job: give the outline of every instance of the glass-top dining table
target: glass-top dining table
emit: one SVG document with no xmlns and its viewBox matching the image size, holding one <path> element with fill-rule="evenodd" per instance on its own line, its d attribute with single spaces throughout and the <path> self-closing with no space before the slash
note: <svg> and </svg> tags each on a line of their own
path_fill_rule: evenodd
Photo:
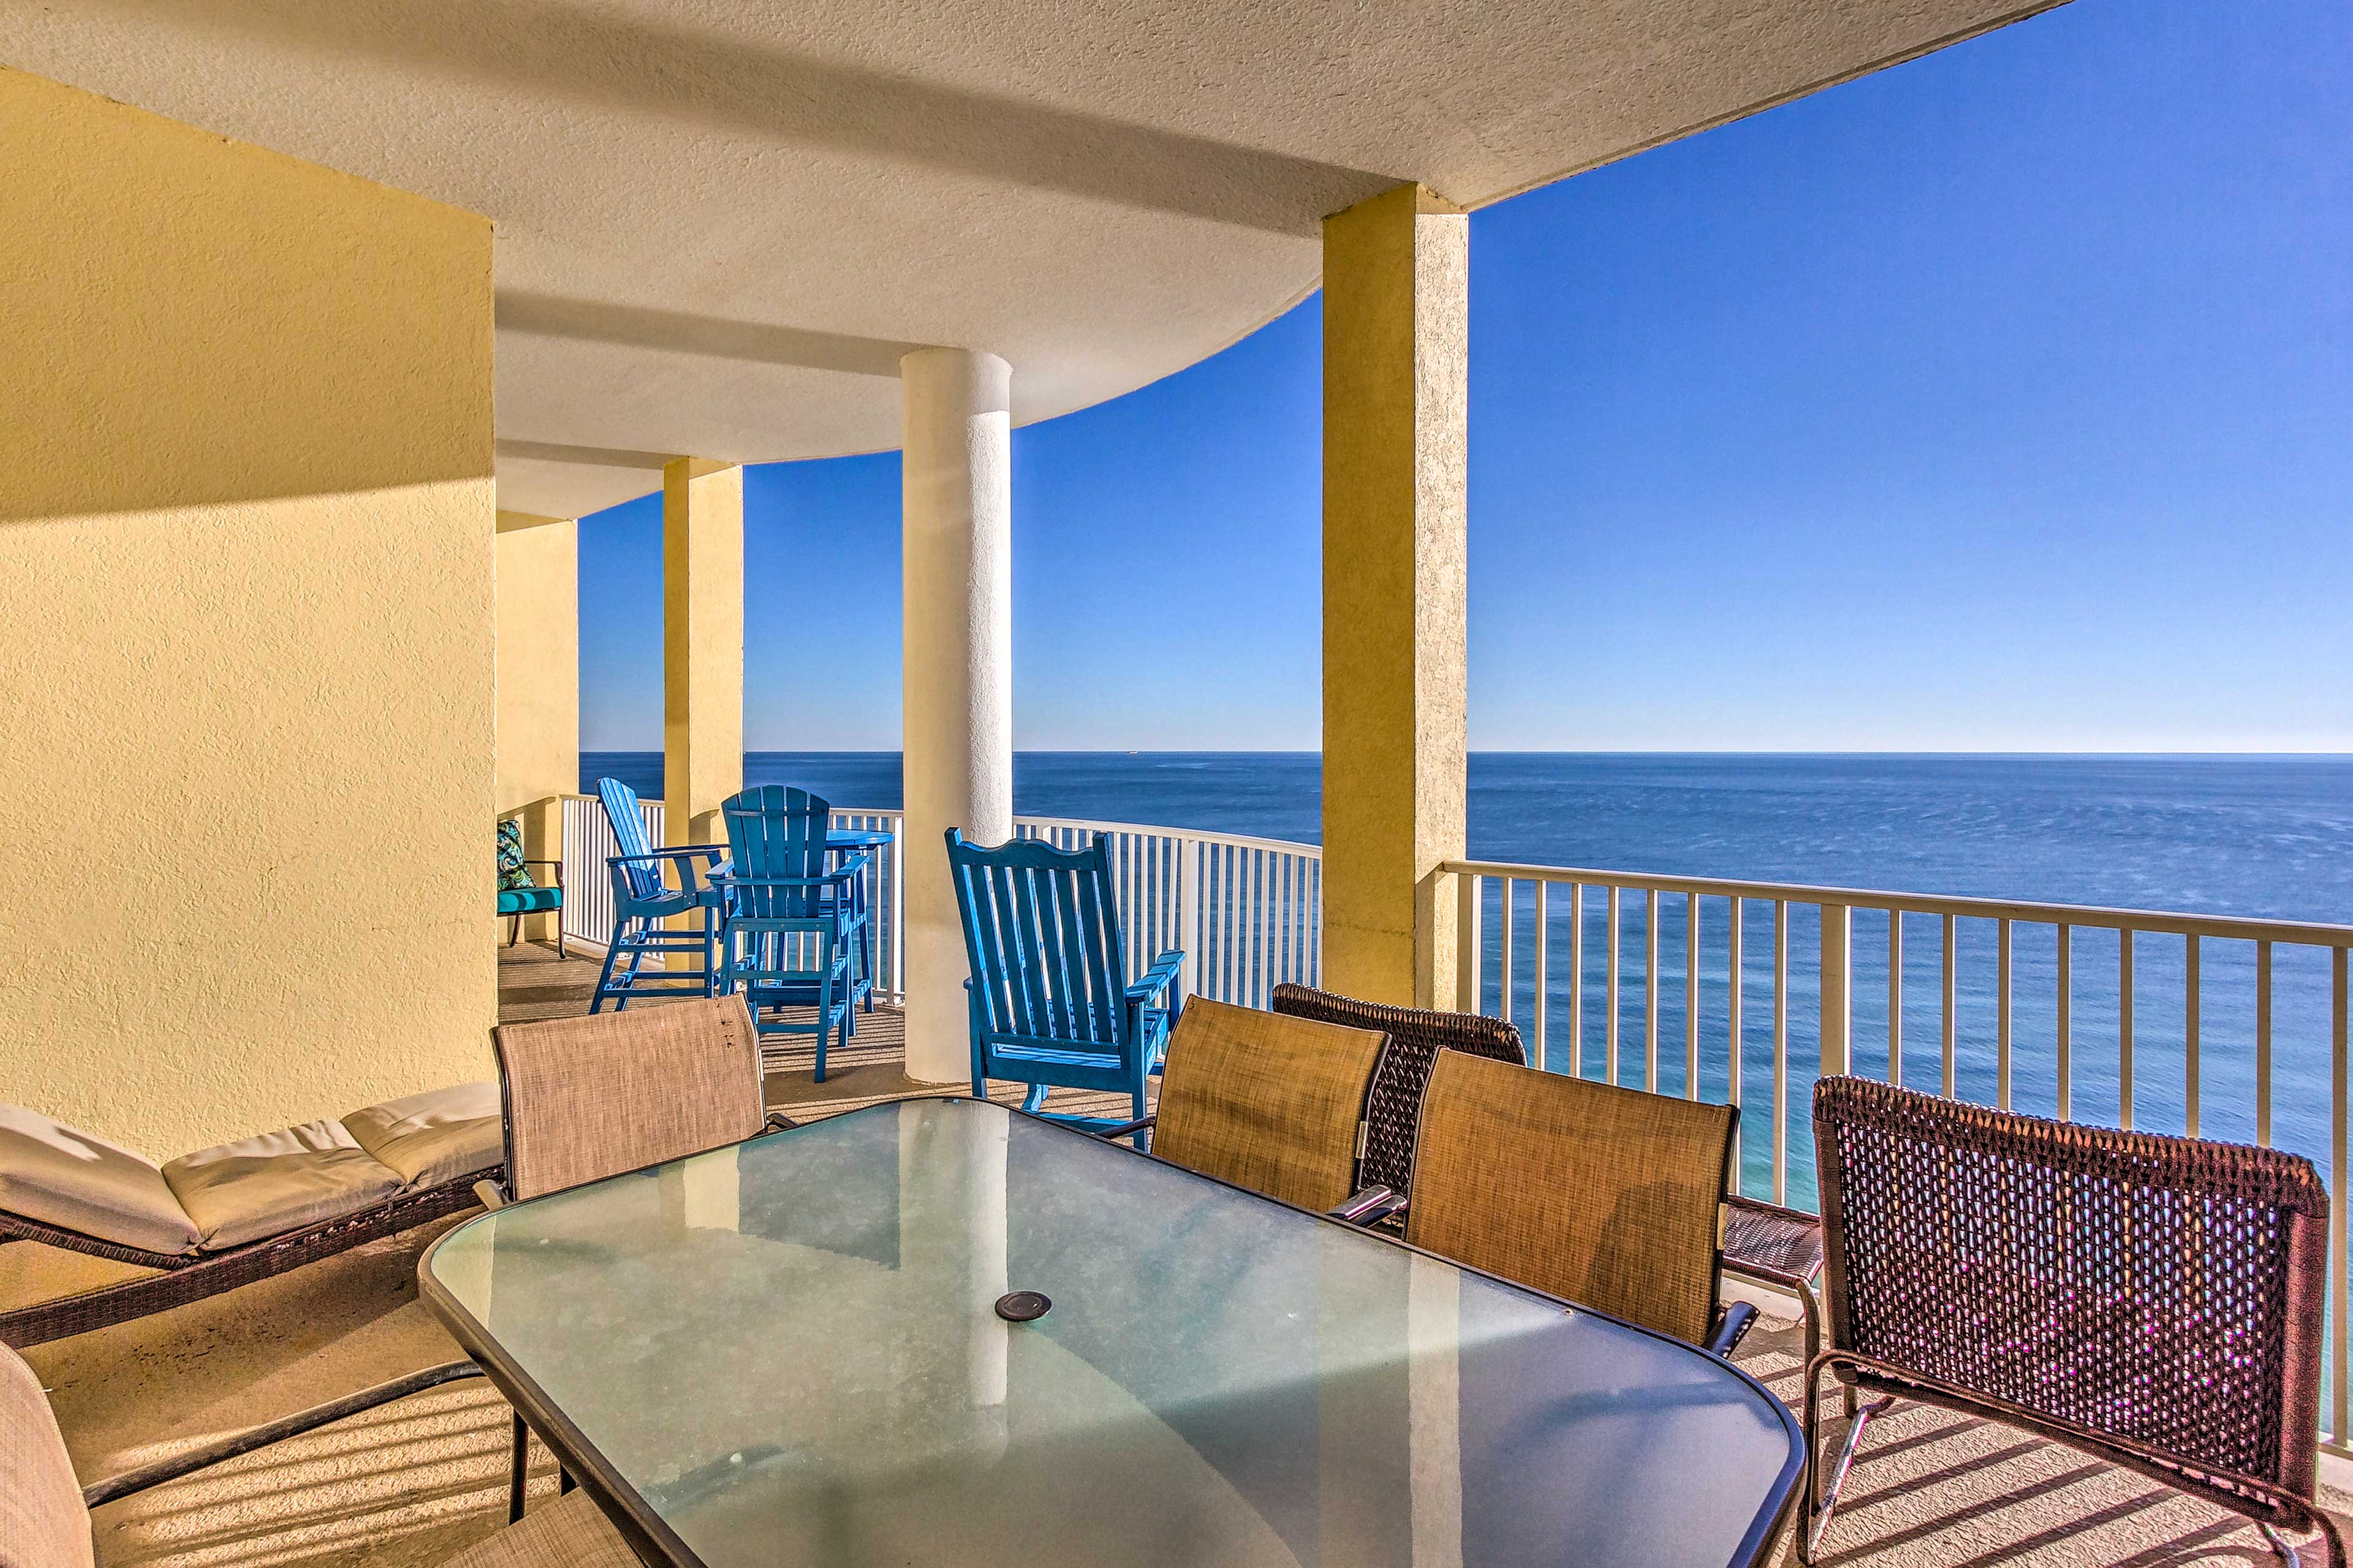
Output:
<svg viewBox="0 0 2353 1568">
<path fill-rule="evenodd" d="M 1017 1110 L 969 1098 L 892 1101 L 482 1215 L 441 1237 L 419 1264 L 424 1299 L 650 1565 L 686 1568 L 1232 1564 L 1251 1568 L 1484 1568 L 1525 1564 L 1745 1564 L 1763 1559 L 1797 1493 L 1803 1452 L 1791 1412 L 1744 1372 L 1697 1349 L 1463 1269 L 1387 1238 L 1262 1198 Z"/>
</svg>

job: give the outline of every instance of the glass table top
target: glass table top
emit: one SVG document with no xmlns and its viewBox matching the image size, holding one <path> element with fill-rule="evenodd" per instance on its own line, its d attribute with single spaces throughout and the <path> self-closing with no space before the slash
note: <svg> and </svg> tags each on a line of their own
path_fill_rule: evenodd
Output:
<svg viewBox="0 0 2353 1568">
<path fill-rule="evenodd" d="M 1218 1564 L 1389 1568 L 1583 1563 L 1704 1564 L 1746 1560 L 1791 1493 L 1800 1453 L 1792 1419 L 1761 1388 L 1713 1357 L 981 1100 L 891 1102 L 485 1215 L 445 1236 L 422 1264 L 426 1298 L 558 1447 L 593 1448 L 614 1494 L 673 1555 L 713 1568 L 781 1564 Z M 1042 1292 L 1052 1306 L 1033 1322 L 1008 1322 L 995 1304 L 1014 1290 Z"/>
</svg>

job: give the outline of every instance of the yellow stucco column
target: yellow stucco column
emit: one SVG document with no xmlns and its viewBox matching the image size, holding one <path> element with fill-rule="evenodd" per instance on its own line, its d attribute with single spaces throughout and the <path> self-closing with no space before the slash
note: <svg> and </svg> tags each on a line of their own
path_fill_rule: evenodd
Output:
<svg viewBox="0 0 2353 1568">
<path fill-rule="evenodd" d="M 575 521 L 501 510 L 497 514 L 497 815 L 522 820 L 526 855 L 535 861 L 561 858 L 562 814 L 560 797 L 578 791 L 578 615 L 577 531 Z M 522 934 L 526 941 L 554 941 L 558 916 L 542 913 L 524 919 Z M 549 879 L 544 867 L 531 868 L 535 881 Z"/>
<path fill-rule="evenodd" d="M 741 467 L 690 458 L 672 460 L 663 470 L 665 652 L 665 837 L 670 845 L 723 842 L 721 803 L 742 787 L 744 622 L 743 477 Z"/>
<path fill-rule="evenodd" d="M 1454 900 L 1436 884 L 1435 867 L 1464 853 L 1468 216 L 1421 187 L 1408 184 L 1324 219 L 1323 982 L 1333 991 L 1401 1005 L 1451 1005 L 1454 988 Z"/>
</svg>

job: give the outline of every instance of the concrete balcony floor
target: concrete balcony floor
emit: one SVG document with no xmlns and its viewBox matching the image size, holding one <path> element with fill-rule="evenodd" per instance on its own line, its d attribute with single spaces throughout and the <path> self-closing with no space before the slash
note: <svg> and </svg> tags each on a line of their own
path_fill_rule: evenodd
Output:
<svg viewBox="0 0 2353 1568">
<path fill-rule="evenodd" d="M 37 1348 L 27 1354 L 50 1394 L 81 1476 L 88 1481 L 458 1353 L 415 1296 L 417 1256 L 451 1220 L 162 1315 Z M 439 1389 L 108 1508 L 97 1514 L 99 1561 L 109 1568 L 258 1568 L 290 1563 L 393 1568 L 436 1564 L 502 1522 L 508 1408 L 485 1383 Z M 2138 1478 L 2005 1428 L 1915 1405 L 1874 1426 L 1826 1550 L 1830 1563 L 2218 1564 L 2270 1561 L 2260 1537 L 2224 1513 Z M 806 1045 L 795 1044 L 771 1067 L 769 1103 L 805 1118 L 929 1089 L 901 1072 L 897 1016 L 878 1009 L 816 1086 Z M 550 1017 L 584 1010 L 596 967 L 527 945 L 506 953 L 501 967 L 502 1018 Z M 16 1301 L 109 1278 L 119 1267 L 14 1245 L 0 1250 L 0 1299 Z M 1800 1343 L 1793 1323 L 1767 1321 L 1747 1338 L 1740 1363 L 1794 1403 Z M 533 1496 L 553 1491 L 554 1473 L 541 1455 Z"/>
</svg>

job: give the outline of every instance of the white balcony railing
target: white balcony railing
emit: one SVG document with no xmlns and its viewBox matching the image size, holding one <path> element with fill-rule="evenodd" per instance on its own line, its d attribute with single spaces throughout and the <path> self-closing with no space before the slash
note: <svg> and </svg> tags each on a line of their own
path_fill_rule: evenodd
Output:
<svg viewBox="0 0 2353 1568">
<path fill-rule="evenodd" d="M 1285 841 L 1110 822 L 1022 816 L 1016 819 L 1016 835 L 1072 848 L 1098 835 L 1107 837 L 1132 979 L 1161 951 L 1179 947 L 1187 952 L 1186 993 L 1250 1005 L 1265 1006 L 1273 986 L 1287 980 L 1314 984 L 1318 970 L 1320 922 L 1320 852 L 1315 847 Z M 563 849 L 566 891 L 564 922 L 566 938 L 600 948 L 610 934 L 614 908 L 606 858 L 617 852 L 601 803 L 591 795 L 563 799 Z M 896 811 L 835 810 L 833 826 L 891 835 L 878 855 L 871 891 L 876 926 L 877 991 L 887 1000 L 902 996 L 902 819 Z M 665 820 L 662 802 L 641 802 L 649 843 L 661 844 Z"/>
<path fill-rule="evenodd" d="M 1447 864 L 1457 902 L 1456 1007 L 1508 1018 L 1520 1026 L 1535 1065 L 1661 1092 L 1724 1100 L 1743 1107 L 1739 1166 L 1744 1191 L 1807 1208 L 1815 1202 L 1809 1090 L 1814 1077 L 1851 1071 L 1968 1100 L 2076 1120 L 2278 1145 L 2314 1158 L 2334 1194 L 2346 1192 L 2348 1171 L 2348 969 L 2353 927 L 1464 860 Z M 1315 983 L 1320 970 L 1321 850 L 1306 844 L 1123 823 L 1019 816 L 1016 833 L 1068 847 L 1107 837 L 1132 972 L 1171 946 L 1187 952 L 1187 993 L 1262 1007 L 1278 982 Z M 567 936 L 600 945 L 610 931 L 609 831 L 593 796 L 563 800 Z M 2348 1344 L 2348 1205 L 2334 1205 L 2325 1446 L 2353 1458 L 2353 1344 Z M 902 993 L 901 817 L 897 812 L 836 811 L 836 826 L 889 833 L 874 881 L 880 990 Z M 662 805 L 645 802 L 649 838 L 661 842 Z"/>
<path fill-rule="evenodd" d="M 1853 1072 L 1959 1098 L 2059 1118 L 2276 1145 L 2313 1158 L 2335 1195 L 2348 1192 L 2348 926 L 1482 862 L 1451 862 L 1457 901 L 1457 1006 L 1517 1022 L 1535 1062 L 1556 1070 L 1743 1106 L 1739 1170 L 1751 1194 L 1814 1206 L 1809 1088 L 1813 1077 Z M 2333 1204 L 2326 1440 L 2332 1452 L 2353 1456 L 2353 1355 L 2348 1355 L 2347 1203 Z"/>
</svg>

